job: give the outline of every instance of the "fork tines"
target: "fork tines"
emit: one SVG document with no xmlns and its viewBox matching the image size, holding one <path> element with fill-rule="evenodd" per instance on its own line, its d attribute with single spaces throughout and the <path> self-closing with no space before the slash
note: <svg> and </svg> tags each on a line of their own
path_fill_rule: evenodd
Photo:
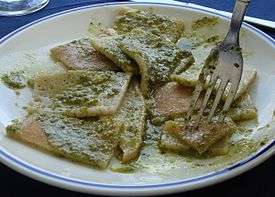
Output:
<svg viewBox="0 0 275 197">
<path fill-rule="evenodd" d="M 206 114 L 208 121 L 211 121 L 217 110 L 217 107 L 224 103 L 224 104 L 220 109 L 220 118 L 223 119 L 226 113 L 229 109 L 233 101 L 238 89 L 238 81 L 229 80 L 228 78 L 223 78 L 217 73 L 219 73 L 218 69 L 210 71 L 208 67 L 201 72 L 198 83 L 195 88 L 194 92 L 187 115 L 187 119 L 190 119 L 192 115 L 197 115 L 198 119 Z M 227 97 L 225 102 L 221 102 L 226 95 Z"/>
</svg>

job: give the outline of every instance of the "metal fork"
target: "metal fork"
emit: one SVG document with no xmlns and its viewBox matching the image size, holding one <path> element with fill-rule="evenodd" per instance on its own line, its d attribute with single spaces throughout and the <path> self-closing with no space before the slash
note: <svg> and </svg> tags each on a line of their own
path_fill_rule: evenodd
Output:
<svg viewBox="0 0 275 197">
<path fill-rule="evenodd" d="M 241 79 L 243 68 L 243 59 L 241 49 L 239 45 L 239 34 L 242 22 L 248 6 L 250 0 L 236 0 L 232 17 L 229 30 L 224 40 L 217 46 L 211 50 L 210 54 L 207 58 L 201 73 L 200 72 L 199 81 L 195 88 L 194 94 L 193 94 L 189 110 L 187 114 L 187 119 L 190 119 L 193 114 L 198 110 L 198 119 L 204 114 L 206 109 L 209 104 L 208 103 L 214 88 L 216 93 L 211 109 L 207 116 L 208 121 L 210 121 L 214 115 L 217 107 L 220 103 L 225 91 L 228 90 L 228 94 L 221 112 L 221 115 L 224 115 L 229 109 L 233 101 L 238 89 L 239 84 Z M 202 93 L 205 91 L 204 98 Z"/>
</svg>

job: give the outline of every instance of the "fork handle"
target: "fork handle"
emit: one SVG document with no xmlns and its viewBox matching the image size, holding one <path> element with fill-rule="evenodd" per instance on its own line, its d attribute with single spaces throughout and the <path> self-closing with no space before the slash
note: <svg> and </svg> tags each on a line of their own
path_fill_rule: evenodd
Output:
<svg viewBox="0 0 275 197">
<path fill-rule="evenodd" d="M 241 26 L 242 23 L 247 10 L 248 5 L 250 1 L 251 0 L 236 0 L 232 16 L 229 30 L 222 44 L 223 44 L 226 46 L 231 45 L 235 45 L 239 46 L 239 34 Z"/>
</svg>

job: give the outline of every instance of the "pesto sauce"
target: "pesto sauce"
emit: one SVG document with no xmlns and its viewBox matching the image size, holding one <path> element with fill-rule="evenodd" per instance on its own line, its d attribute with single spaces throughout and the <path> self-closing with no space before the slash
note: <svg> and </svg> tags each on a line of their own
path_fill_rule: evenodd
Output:
<svg viewBox="0 0 275 197">
<path fill-rule="evenodd" d="M 32 89 L 34 89 L 34 84 L 35 86 L 34 82 L 35 83 L 34 79 L 29 79 L 27 82 L 27 86 Z"/>
<path fill-rule="evenodd" d="M 37 78 L 35 82 L 38 92 L 40 91 L 45 92 L 41 95 L 35 95 L 48 102 L 46 102 L 49 107 L 62 109 L 63 111 L 67 111 L 67 114 L 73 113 L 73 110 L 77 110 L 84 115 L 88 110 L 90 108 L 97 106 L 107 106 L 111 107 L 117 104 L 117 98 L 125 85 L 129 80 L 129 76 L 124 73 L 108 71 L 68 71 L 67 75 L 63 73 L 49 76 L 44 76 Z"/>
<path fill-rule="evenodd" d="M 89 26 L 88 31 L 91 35 L 98 35 L 102 33 L 103 31 L 102 24 L 99 22 L 94 23 L 96 22 L 90 22 Z"/>
<path fill-rule="evenodd" d="M 151 123 L 156 126 L 161 126 L 167 119 L 167 117 L 163 116 L 157 116 L 155 118 L 154 116 L 151 120 Z"/>
<path fill-rule="evenodd" d="M 14 89 L 21 89 L 26 87 L 26 79 L 24 73 L 24 71 L 12 71 L 12 72 L 4 74 L 1 77 L 2 82 L 9 88 Z"/>
<path fill-rule="evenodd" d="M 216 26 L 214 25 L 218 24 L 218 18 L 216 17 L 204 17 L 202 18 L 197 20 L 193 22 L 192 27 L 193 30 L 197 30 L 204 27 Z"/>
<path fill-rule="evenodd" d="M 243 98 L 233 105 L 231 109 L 229 111 L 229 115 L 233 120 L 237 122 L 242 121 L 254 119 L 258 118 L 257 117 L 257 112 L 256 108 L 251 99 L 249 95 L 248 94 L 244 96 L 243 97 Z"/>
<path fill-rule="evenodd" d="M 200 35 L 194 34 L 190 35 L 184 35 L 186 36 L 180 39 L 179 47 L 188 45 L 195 59 L 195 63 L 193 64 L 185 70 L 177 71 L 176 69 L 171 76 L 171 80 L 176 82 L 185 86 L 194 87 L 196 86 L 198 79 L 202 69 L 205 64 L 212 65 L 212 67 L 215 63 L 216 56 L 212 54 L 210 57 L 210 52 L 213 47 L 219 42 L 220 42 L 220 37 L 219 35 L 215 35 L 207 37 L 200 37 Z"/>
<path fill-rule="evenodd" d="M 59 111 L 48 108 L 42 108 L 37 108 L 35 115 L 36 120 L 40 123 L 44 133 L 47 137 L 49 143 L 57 152 L 61 152 L 64 156 L 69 158 L 73 160 L 80 161 L 86 163 L 91 164 L 99 168 L 106 168 L 109 162 L 113 155 L 113 152 L 118 142 L 119 130 L 119 125 L 115 123 L 110 119 L 101 120 L 96 118 L 82 119 L 75 118 L 69 117 Z"/>
<path fill-rule="evenodd" d="M 142 171 L 156 174 L 158 176 L 164 175 L 164 177 L 167 177 L 167 173 L 174 178 L 178 177 L 182 178 L 184 176 L 185 178 L 197 176 L 217 170 L 223 168 L 241 160 L 247 157 L 256 151 L 261 147 L 263 143 L 256 140 L 248 139 L 249 138 L 243 139 L 243 132 L 239 133 L 237 132 L 235 135 L 229 145 L 229 151 L 226 155 L 215 156 L 206 154 L 202 155 L 197 154 L 191 151 L 177 154 L 168 152 L 164 153 L 158 150 L 158 146 L 157 146 L 159 139 L 155 141 L 156 143 L 145 145 L 144 149 L 142 150 L 141 155 L 135 165 L 141 166 Z M 173 172 L 179 172 L 176 170 L 180 170 L 180 175 Z M 239 136 L 239 139 L 237 140 L 235 136 Z"/>
<path fill-rule="evenodd" d="M 156 126 L 150 123 L 150 120 L 147 120 L 146 128 L 146 132 L 144 140 L 145 145 L 155 145 L 159 143 L 161 136 L 162 131 L 161 130 L 161 126 L 160 128 L 161 124 L 160 126 Z"/>
<path fill-rule="evenodd" d="M 213 35 L 215 36 L 211 36 L 205 40 L 205 43 L 213 43 L 217 44 L 220 40 L 220 36 L 218 35 Z"/>
<path fill-rule="evenodd" d="M 20 120 L 16 119 L 14 120 L 12 120 L 11 124 L 6 127 L 6 129 L 7 133 L 11 133 L 12 135 L 12 133 L 20 131 L 20 130 L 22 126 L 22 122 Z"/>
<path fill-rule="evenodd" d="M 128 163 L 134 161 L 139 155 L 140 150 L 142 147 L 144 133 L 145 135 L 146 108 L 144 100 L 139 90 L 137 81 L 132 81 L 125 96 L 121 105 L 117 112 L 112 118 L 116 121 L 124 125 L 121 131 L 120 138 L 119 147 L 122 153 L 121 156 L 121 161 L 124 163 Z"/>
<path fill-rule="evenodd" d="M 125 8 L 121 10 L 119 15 L 116 19 L 114 28 L 119 32 L 117 33 L 123 34 L 128 33 L 134 29 L 138 28 L 142 28 L 144 31 L 148 31 L 153 32 L 157 34 L 159 34 L 169 39 L 170 41 L 175 42 L 177 41 L 181 34 L 184 30 L 184 24 L 182 20 L 172 19 L 166 16 L 154 13 L 149 11 L 145 11 L 129 8 Z"/>
<path fill-rule="evenodd" d="M 120 164 L 116 163 L 116 164 L 111 165 L 111 168 L 110 166 L 111 171 L 119 173 L 127 173 L 125 174 L 133 173 L 137 172 L 139 170 L 139 166 L 134 164 Z"/>
<path fill-rule="evenodd" d="M 82 113 L 86 113 L 88 107 L 95 106 L 99 104 L 112 105 L 112 100 L 116 95 L 120 93 L 121 89 L 129 79 L 130 77 L 124 73 L 108 71 L 69 71 L 66 73 L 60 73 L 52 75 L 43 75 L 35 79 L 35 96 L 39 97 L 34 101 L 33 105 L 28 108 L 28 116 L 35 116 L 35 120 L 39 122 L 51 146 L 58 152 L 68 158 L 90 164 L 100 168 L 106 168 L 109 161 L 113 156 L 113 153 L 119 142 L 119 136 L 121 123 L 113 119 L 113 117 L 101 118 L 96 117 L 92 118 L 78 119 L 71 116 L 70 110 L 77 109 Z"/>
<path fill-rule="evenodd" d="M 136 66 L 134 62 L 126 55 L 124 53 L 119 47 L 119 40 L 121 39 L 120 36 L 116 35 L 112 35 L 110 36 L 104 36 L 92 37 L 91 39 L 91 43 L 94 48 L 99 51 L 111 60 L 119 67 L 124 71 L 127 72 L 137 72 Z"/>
<path fill-rule="evenodd" d="M 145 97 L 148 97 L 148 95 L 154 86 L 158 86 L 164 83 L 169 81 L 170 74 L 178 67 L 182 67 L 187 66 L 183 63 L 186 59 L 186 64 L 192 61 L 192 54 L 187 51 L 178 49 L 175 44 L 167 40 L 163 39 L 163 37 L 157 36 L 149 32 L 144 31 L 139 29 L 135 29 L 128 34 L 124 36 L 120 43 L 120 46 L 124 52 L 136 61 L 139 65 L 142 77 L 142 90 Z"/>
</svg>

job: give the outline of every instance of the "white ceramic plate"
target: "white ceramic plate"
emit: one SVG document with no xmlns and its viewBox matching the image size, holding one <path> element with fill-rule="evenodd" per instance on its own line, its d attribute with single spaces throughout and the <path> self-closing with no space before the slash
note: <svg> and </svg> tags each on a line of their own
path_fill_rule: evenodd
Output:
<svg viewBox="0 0 275 197">
<path fill-rule="evenodd" d="M 151 170 L 133 174 L 121 174 L 112 172 L 109 170 L 101 171 L 91 168 L 46 154 L 14 141 L 6 137 L 4 127 L 21 113 L 18 105 L 24 103 L 28 103 L 28 96 L 23 99 L 1 85 L 0 88 L 0 161 L 19 172 L 40 181 L 56 186 L 77 191 L 90 193 L 116 195 L 152 195 L 170 193 L 195 189 L 216 183 L 230 178 L 244 172 L 267 159 L 275 152 L 275 144 L 274 140 L 270 140 L 265 146 L 238 162 L 224 167 L 213 170 L 210 168 L 200 172 L 186 175 L 186 166 L 176 166 L 170 169 L 163 168 L 156 162 Z M 153 7 L 156 12 L 175 17 L 180 17 L 186 20 L 186 23 L 206 15 L 214 15 L 215 13 L 206 12 L 198 9 L 193 9 L 183 6 L 176 6 L 165 4 L 151 4 L 118 3 L 110 4 L 93 5 L 69 10 L 46 17 L 31 23 L 11 33 L 0 40 L 0 57 L 19 51 L 26 50 L 31 50 L 50 45 L 82 37 L 86 34 L 88 25 L 91 20 L 98 21 L 107 26 L 111 25 L 116 11 L 121 6 L 132 6 L 140 8 L 144 8 Z M 275 89 L 271 87 L 275 82 L 275 41 L 271 38 L 259 30 L 249 25 L 245 24 L 241 41 L 242 46 L 246 54 L 248 54 L 245 58 L 245 65 L 259 70 L 259 76 L 256 85 L 253 89 L 252 96 L 257 106 L 259 114 L 259 126 L 264 125 L 271 121 L 272 114 L 274 108 Z M 215 15 L 221 20 L 216 31 L 222 34 L 228 29 L 228 19 L 219 15 Z M 274 124 L 272 123 L 265 135 L 274 135 Z M 261 138 L 261 132 L 255 132 L 254 138 Z M 9 65 L 1 65 L 0 61 L 0 69 L 8 69 Z"/>
</svg>

